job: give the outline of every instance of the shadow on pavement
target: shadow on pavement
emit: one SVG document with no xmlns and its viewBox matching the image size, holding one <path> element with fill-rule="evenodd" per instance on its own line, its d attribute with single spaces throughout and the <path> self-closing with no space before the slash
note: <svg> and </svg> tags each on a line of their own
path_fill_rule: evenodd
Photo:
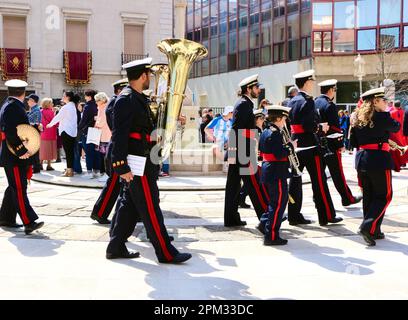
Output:
<svg viewBox="0 0 408 320">
<path fill-rule="evenodd" d="M 55 240 L 41 234 L 40 232 L 36 234 L 25 237 L 19 234 L 15 235 L 7 240 L 16 247 L 22 255 L 29 257 L 47 257 L 56 255 L 59 253 L 55 250 L 65 244 L 65 241 L 59 240 Z M 37 239 L 35 238 L 43 240 L 40 245 L 35 241 L 24 241 L 26 240 Z"/>
</svg>

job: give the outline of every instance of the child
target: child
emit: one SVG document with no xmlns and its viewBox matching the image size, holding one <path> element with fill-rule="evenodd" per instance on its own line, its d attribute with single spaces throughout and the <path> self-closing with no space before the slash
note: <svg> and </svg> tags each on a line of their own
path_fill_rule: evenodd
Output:
<svg viewBox="0 0 408 320">
<path fill-rule="evenodd" d="M 266 187 L 270 200 L 266 214 L 262 217 L 261 222 L 264 226 L 265 234 L 264 241 L 264 245 L 285 245 L 288 241 L 284 239 L 280 238 L 279 231 L 283 216 L 288 200 L 288 189 L 287 178 L 290 177 L 288 156 L 297 146 L 296 141 L 291 141 L 285 144 L 281 130 L 286 125 L 286 121 L 289 114 L 289 108 L 281 106 L 272 105 L 267 107 L 268 114 L 267 119 L 269 123 L 269 127 L 262 133 L 259 144 L 259 149 L 263 159 L 261 181 Z"/>
</svg>

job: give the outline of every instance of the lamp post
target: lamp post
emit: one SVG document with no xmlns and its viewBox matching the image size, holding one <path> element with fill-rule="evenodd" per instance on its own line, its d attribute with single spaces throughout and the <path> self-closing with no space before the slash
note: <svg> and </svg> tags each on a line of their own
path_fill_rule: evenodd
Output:
<svg viewBox="0 0 408 320">
<path fill-rule="evenodd" d="M 360 97 L 362 94 L 362 80 L 365 75 L 366 75 L 365 70 L 365 61 L 361 56 L 359 53 L 357 57 L 354 61 L 354 76 L 358 78 L 359 80 L 359 85 Z"/>
</svg>

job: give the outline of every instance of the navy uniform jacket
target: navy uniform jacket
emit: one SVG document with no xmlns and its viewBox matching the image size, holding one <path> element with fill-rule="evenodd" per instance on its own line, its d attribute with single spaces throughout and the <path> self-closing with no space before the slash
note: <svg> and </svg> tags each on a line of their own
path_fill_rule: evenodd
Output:
<svg viewBox="0 0 408 320">
<path fill-rule="evenodd" d="M 291 99 L 288 104 L 288 107 L 291 108 L 289 115 L 291 125 L 300 125 L 303 127 L 304 133 L 297 133 L 292 134 L 292 140 L 298 140 L 298 147 L 303 147 L 318 146 L 318 141 L 316 135 L 319 129 L 319 121 L 314 102 L 313 97 L 309 96 L 304 92 L 299 92 L 298 95 Z"/>
<path fill-rule="evenodd" d="M 403 130 L 403 132 L 404 136 L 408 136 L 408 107 L 406 107 L 404 115 Z"/>
<path fill-rule="evenodd" d="M 127 163 L 127 155 L 134 155 L 147 157 L 145 173 L 153 169 L 157 170 L 157 166 L 155 166 L 151 163 L 149 155 L 153 145 L 146 140 L 146 135 L 150 135 L 154 129 L 151 111 L 148 105 L 148 101 L 144 95 L 135 91 L 130 86 L 126 86 L 116 100 L 113 109 L 113 126 L 111 143 L 112 145 L 112 157 L 111 157 L 113 169 L 117 174 L 121 175 L 131 171 Z M 139 133 L 143 139 L 138 140 L 130 138 L 130 133 Z"/>
<path fill-rule="evenodd" d="M 21 124 L 29 124 L 29 123 L 24 104 L 18 98 L 10 97 L 5 100 L 0 112 L 0 129 L 5 135 L 7 139 L 1 142 L 0 155 L 0 166 L 26 166 L 32 163 L 30 159 L 22 160 L 18 158 L 27 153 L 27 150 L 22 143 L 21 139 L 17 135 L 17 131 L 16 127 Z M 15 152 L 17 156 L 13 155 L 9 150 L 6 141 L 7 140 Z"/>
<path fill-rule="evenodd" d="M 78 136 L 88 135 L 87 134 L 88 128 L 90 127 L 94 127 L 95 123 L 95 118 L 97 115 L 98 111 L 96 103 L 93 99 L 85 104 L 81 120 L 78 126 Z"/>
<path fill-rule="evenodd" d="M 378 144 L 387 143 L 391 132 L 398 132 L 400 127 L 400 123 L 392 119 L 389 112 L 376 112 L 375 110 L 372 118 L 374 125 L 371 129 L 369 125 L 362 128 L 356 127 L 352 127 L 350 140 L 353 147 L 357 148 L 362 145 L 371 144 Z M 393 169 L 393 163 L 390 152 L 379 150 L 367 150 L 361 149 L 357 152 L 355 165 L 357 170 L 378 170 Z"/>
<path fill-rule="evenodd" d="M 289 156 L 291 147 L 293 151 L 293 146 L 289 143 L 285 145 L 283 139 L 281 131 L 278 127 L 271 123 L 269 128 L 265 129 L 260 138 L 259 149 L 261 154 L 273 154 L 276 158 L 280 160 L 285 158 Z M 262 183 L 267 183 L 275 179 L 285 179 L 290 177 L 291 175 L 289 171 L 289 160 L 285 161 L 263 161 L 262 167 L 261 180 Z"/>
<path fill-rule="evenodd" d="M 232 140 L 232 138 L 230 134 L 229 145 L 238 148 L 238 141 L 245 141 L 242 139 L 243 129 L 252 129 L 253 138 L 247 137 L 246 142 L 246 155 L 249 156 L 250 154 L 250 140 L 256 137 L 257 132 L 255 122 L 255 116 L 253 113 L 254 105 L 250 98 L 246 96 L 242 96 L 237 102 L 234 107 L 231 129 L 231 134 L 234 133 L 236 138 L 235 144 Z M 240 140 L 238 140 L 239 133 L 241 136 Z M 255 143 L 253 143 L 253 147 L 256 148 Z M 238 158 L 238 151 L 237 152 L 237 158 Z M 237 165 L 239 161 L 238 159 L 237 160 Z M 251 151 L 255 152 L 255 149 Z M 244 162 L 242 165 L 246 165 Z"/>
<path fill-rule="evenodd" d="M 321 122 L 327 122 L 329 126 L 329 131 L 324 135 L 330 135 L 334 133 L 343 133 L 340 127 L 338 115 L 336 106 L 333 102 L 328 96 L 324 94 L 315 99 L 315 106 L 318 111 L 319 116 Z M 342 138 L 338 139 L 329 138 L 327 139 L 329 147 L 332 151 L 336 151 L 344 146 Z"/>
</svg>

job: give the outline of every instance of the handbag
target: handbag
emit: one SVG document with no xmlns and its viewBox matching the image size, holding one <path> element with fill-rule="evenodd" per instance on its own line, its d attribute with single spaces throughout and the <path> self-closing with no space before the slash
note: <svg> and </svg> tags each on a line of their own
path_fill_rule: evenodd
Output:
<svg viewBox="0 0 408 320">
<path fill-rule="evenodd" d="M 91 127 L 89 127 L 88 130 L 86 144 L 91 144 L 91 143 L 96 145 L 99 146 L 101 138 L 102 130 L 97 128 Z"/>
</svg>

